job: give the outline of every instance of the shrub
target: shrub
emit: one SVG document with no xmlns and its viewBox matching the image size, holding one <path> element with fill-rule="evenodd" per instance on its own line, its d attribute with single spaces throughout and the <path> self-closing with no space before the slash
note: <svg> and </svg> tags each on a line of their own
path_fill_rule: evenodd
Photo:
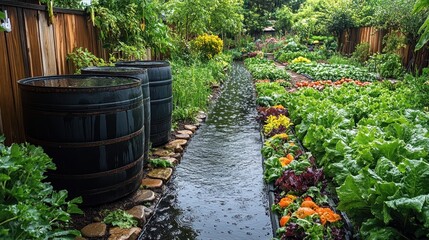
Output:
<svg viewBox="0 0 429 240">
<path fill-rule="evenodd" d="M 223 46 L 223 42 L 218 36 L 214 35 L 203 34 L 203 35 L 198 36 L 197 38 L 192 41 L 192 49 L 199 54 L 205 59 L 211 59 L 216 55 L 222 52 Z"/>
<path fill-rule="evenodd" d="M 304 57 L 301 56 L 292 60 L 292 63 L 311 63 L 311 60 L 308 59 Z"/>
<path fill-rule="evenodd" d="M 333 64 L 350 65 L 358 66 L 361 64 L 356 61 L 356 60 L 352 58 L 348 58 L 340 55 L 341 54 L 336 54 L 332 56 L 327 60 L 329 64 Z"/>
<path fill-rule="evenodd" d="M 386 78 L 393 78 L 397 79 L 402 77 L 404 72 L 403 65 L 402 67 L 401 57 L 397 54 L 375 54 L 370 57 L 370 58 L 367 63 L 369 70 L 373 72 L 377 72 L 381 77 Z"/>
<path fill-rule="evenodd" d="M 370 55 L 370 46 L 368 42 L 364 42 L 357 45 L 354 52 L 353 51 L 352 58 L 361 63 L 363 63 L 369 59 Z"/>
<path fill-rule="evenodd" d="M 414 101 L 418 107 L 425 108 L 426 112 L 428 110 L 429 106 L 429 80 L 428 82 L 429 76 L 429 68 L 424 68 L 423 70 L 423 74 L 420 76 L 414 76 L 410 74 L 408 74 L 404 77 L 404 81 L 412 90 L 412 94 L 410 97 L 415 100 Z"/>
</svg>

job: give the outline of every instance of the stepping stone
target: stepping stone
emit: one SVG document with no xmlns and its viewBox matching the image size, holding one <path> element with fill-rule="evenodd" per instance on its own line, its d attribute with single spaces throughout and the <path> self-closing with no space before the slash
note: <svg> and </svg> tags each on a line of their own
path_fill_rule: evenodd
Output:
<svg viewBox="0 0 429 240">
<path fill-rule="evenodd" d="M 168 150 L 163 149 L 159 149 L 157 150 L 154 152 L 153 151 L 153 155 L 160 157 L 169 157 L 173 155 L 175 153 Z"/>
<path fill-rule="evenodd" d="M 138 238 L 140 233 L 142 229 L 137 227 L 135 227 L 128 229 L 122 229 L 118 227 L 113 227 L 115 228 L 111 228 L 109 231 L 110 236 L 109 236 L 108 240 L 134 240 Z"/>
<path fill-rule="evenodd" d="M 178 159 L 178 162 L 180 160 L 182 155 L 180 154 L 182 153 L 176 153 L 174 154 L 170 157 Z"/>
<path fill-rule="evenodd" d="M 190 139 L 190 135 L 188 134 L 177 134 L 174 136 L 178 139 L 183 139 L 187 140 Z"/>
<path fill-rule="evenodd" d="M 144 202 L 150 202 L 154 200 L 155 200 L 155 193 L 153 191 L 149 190 L 138 190 L 138 191 L 135 197 L 134 198 L 136 203 L 139 203 L 137 204 Z"/>
<path fill-rule="evenodd" d="M 154 212 L 155 211 L 151 208 L 147 207 L 144 209 L 145 218 L 148 219 Z"/>
<path fill-rule="evenodd" d="M 168 148 L 173 146 L 174 147 L 178 145 L 183 146 L 185 146 L 188 142 L 187 140 L 183 139 L 177 139 L 175 140 L 174 140 L 168 143 L 165 147 Z"/>
<path fill-rule="evenodd" d="M 141 185 L 143 185 L 145 187 L 152 189 L 154 189 L 162 187 L 163 183 L 163 181 L 159 179 L 145 178 L 144 178 L 141 183 Z"/>
<path fill-rule="evenodd" d="M 145 211 L 146 207 L 142 205 L 138 205 L 126 211 L 127 213 L 131 215 L 136 219 L 137 219 L 140 224 L 141 225 L 145 223 L 146 222 L 146 218 Z"/>
<path fill-rule="evenodd" d="M 192 125 L 186 125 L 183 127 L 187 130 L 191 130 L 189 131 L 195 132 L 197 128 L 196 126 Z"/>
<path fill-rule="evenodd" d="M 190 136 L 194 134 L 193 131 L 187 130 L 180 130 L 176 132 L 179 134 L 185 134 L 190 135 Z"/>
<path fill-rule="evenodd" d="M 197 118 L 202 119 L 206 119 L 207 117 L 207 116 L 204 112 L 200 112 L 197 116 Z"/>
<path fill-rule="evenodd" d="M 162 157 L 160 158 L 168 161 L 173 165 L 176 165 L 178 162 L 179 161 L 175 158 L 169 157 Z"/>
<path fill-rule="evenodd" d="M 173 172 L 173 169 L 171 168 L 157 168 L 152 170 L 146 175 L 152 178 L 161 179 L 165 181 L 167 181 L 171 176 Z"/>
<path fill-rule="evenodd" d="M 95 222 L 97 223 L 92 223 L 88 225 L 81 229 L 81 232 L 84 237 L 93 238 L 103 237 L 106 234 L 107 226 L 106 224 L 99 222 Z"/>
<path fill-rule="evenodd" d="M 174 148 L 174 152 L 177 153 L 182 153 L 184 150 L 182 146 L 178 145 Z"/>
<path fill-rule="evenodd" d="M 204 120 L 205 119 L 198 118 L 194 119 L 197 121 L 197 124 L 195 124 L 199 126 Z"/>
</svg>

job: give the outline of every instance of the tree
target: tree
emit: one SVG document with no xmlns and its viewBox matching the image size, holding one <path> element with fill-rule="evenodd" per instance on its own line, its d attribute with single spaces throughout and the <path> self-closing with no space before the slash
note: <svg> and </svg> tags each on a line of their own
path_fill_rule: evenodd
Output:
<svg viewBox="0 0 429 240">
<path fill-rule="evenodd" d="M 174 30 L 180 35 L 182 39 L 189 40 L 194 37 L 208 32 L 221 35 L 228 34 L 235 34 L 242 31 L 243 23 L 243 16 L 242 11 L 243 0 L 174 0 L 167 2 L 166 7 L 167 21 L 172 25 Z"/>
<path fill-rule="evenodd" d="M 163 22 L 161 18 L 161 2 L 158 0 L 100 0 L 98 1 L 93 1 L 90 9 L 93 22 L 100 30 L 100 36 L 103 41 L 104 46 L 112 51 L 120 51 L 125 58 L 142 58 L 145 53 L 145 48 L 150 47 L 162 51 L 168 49 L 169 41 L 168 28 Z"/>
<path fill-rule="evenodd" d="M 277 12 L 275 14 L 276 18 L 275 29 L 279 31 L 285 32 L 291 29 L 292 23 L 292 19 L 293 15 L 292 14 L 292 10 L 286 5 L 285 5 L 275 11 Z"/>
</svg>

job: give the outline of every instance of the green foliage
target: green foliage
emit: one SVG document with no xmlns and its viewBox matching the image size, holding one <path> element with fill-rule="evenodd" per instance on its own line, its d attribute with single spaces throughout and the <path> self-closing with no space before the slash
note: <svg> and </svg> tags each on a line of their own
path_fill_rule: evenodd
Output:
<svg viewBox="0 0 429 240">
<path fill-rule="evenodd" d="M 389 53 L 393 54 L 396 53 L 402 48 L 406 46 L 405 43 L 406 41 L 405 36 L 403 36 L 400 32 L 396 31 L 393 31 L 383 37 L 383 45 L 384 43 L 383 53 Z"/>
<path fill-rule="evenodd" d="M 214 85 L 219 85 L 224 79 L 226 77 L 225 72 L 230 66 L 232 60 L 230 55 L 219 54 L 207 62 L 202 62 L 197 59 L 193 62 L 188 63 L 181 60 L 172 61 L 172 69 L 174 77 L 173 86 L 173 121 L 184 120 L 193 120 L 198 112 L 207 108 L 209 97 L 212 91 L 211 88 Z"/>
<path fill-rule="evenodd" d="M 281 79 L 286 80 L 290 80 L 290 75 L 283 69 L 279 69 L 274 63 L 274 62 L 268 60 L 255 57 L 256 58 L 248 58 L 244 61 L 245 65 L 247 68 L 251 73 L 254 79 L 258 79 L 259 80 L 264 79 L 268 79 L 273 81 L 276 80 Z"/>
<path fill-rule="evenodd" d="M 354 80 L 367 81 L 372 81 L 376 80 L 376 75 L 370 72 L 365 68 L 341 64 L 332 64 L 316 63 L 312 63 L 306 64 L 298 63 L 296 64 L 290 64 L 289 67 L 292 70 L 298 73 L 305 74 L 309 76 L 315 80 L 330 80 L 334 81 L 339 80 L 343 78 L 350 78 Z"/>
<path fill-rule="evenodd" d="M 292 25 L 292 10 L 287 6 L 285 5 L 275 11 L 276 21 L 274 26 L 277 31 L 284 33 L 285 33 L 291 29 Z"/>
<path fill-rule="evenodd" d="M 218 36 L 214 35 L 203 34 L 194 39 L 191 43 L 192 49 L 195 52 L 199 55 L 204 59 L 211 59 L 216 55 L 222 52 L 223 46 L 223 42 Z"/>
<path fill-rule="evenodd" d="M 414 239 L 426 238 L 429 234 L 427 211 L 429 203 L 427 199 L 429 193 L 426 186 L 429 180 L 429 141 L 427 128 L 429 124 L 429 115 L 424 112 L 412 109 L 415 105 L 415 99 L 409 97 L 415 93 L 412 88 L 402 85 L 394 87 L 388 85 L 374 83 L 366 87 L 360 87 L 351 84 L 336 88 L 327 88 L 323 91 L 304 89 L 288 95 L 286 103 L 292 120 L 295 124 L 297 138 L 303 139 L 303 145 L 313 153 L 319 166 L 324 168 L 326 175 L 332 178 L 338 187 L 337 192 L 340 200 L 338 208 L 346 212 L 360 230 L 361 237 L 365 239 L 383 239 L 387 236 L 393 239 L 402 239 L 402 235 Z"/>
<path fill-rule="evenodd" d="M 76 9 L 84 9 L 85 7 L 81 0 L 55 0 L 54 2 L 54 6 L 57 7 L 63 8 Z"/>
<path fill-rule="evenodd" d="M 167 20 L 170 24 L 174 25 L 177 32 L 181 39 L 188 40 L 194 36 L 208 32 L 212 32 L 219 35 L 224 34 L 237 34 L 241 32 L 243 24 L 242 23 L 243 19 L 242 10 L 243 0 L 173 0 L 167 2 L 165 6 L 167 10 L 166 14 Z"/>
<path fill-rule="evenodd" d="M 281 54 L 277 57 L 277 61 L 285 63 L 286 62 L 290 62 L 294 59 L 300 57 L 304 57 L 312 61 L 315 61 L 323 59 L 325 57 L 318 52 L 300 51 L 296 51 L 298 52 L 281 52 Z"/>
<path fill-rule="evenodd" d="M 123 210 L 118 209 L 118 210 L 111 211 L 104 217 L 103 222 L 110 225 L 119 227 L 125 229 L 127 229 L 132 227 L 136 227 L 138 225 L 138 221 L 134 219 L 132 215 L 127 213 Z"/>
<path fill-rule="evenodd" d="M 420 26 L 418 34 L 419 32 L 421 35 L 418 42 L 416 46 L 416 50 L 418 50 L 422 48 L 429 40 L 429 16 L 427 16 L 426 19 L 422 25 Z M 417 0 L 414 5 L 413 13 L 420 13 L 428 10 L 429 8 L 429 2 L 425 0 Z"/>
<path fill-rule="evenodd" d="M 362 42 L 356 46 L 355 50 L 352 55 L 352 58 L 361 63 L 363 63 L 368 60 L 371 54 L 370 49 L 370 44 L 367 42 Z"/>
<path fill-rule="evenodd" d="M 377 72 L 381 77 L 386 78 L 393 78 L 398 79 L 402 77 L 405 71 L 404 71 L 401 58 L 398 54 L 392 53 L 390 53 L 385 54 L 375 54 L 370 57 L 366 64 L 368 66 L 369 70 L 373 72 Z"/>
<path fill-rule="evenodd" d="M 110 0 L 99 0 L 93 2 L 89 10 L 91 14 L 92 21 L 100 30 L 100 36 L 103 41 L 104 46 L 113 52 L 122 53 L 121 57 L 127 59 L 142 59 L 145 54 L 146 48 L 149 47 L 163 51 L 170 47 L 168 29 L 160 17 L 161 11 L 161 2 L 158 0 L 145 1 L 141 0 L 126 0 L 122 1 Z"/>
<path fill-rule="evenodd" d="M 157 159 L 150 159 L 149 163 L 154 167 L 160 167 L 164 168 L 169 167 L 173 167 L 172 163 L 164 159 L 160 158 L 155 158 Z"/>
<path fill-rule="evenodd" d="M 407 74 L 404 78 L 406 84 L 412 89 L 412 93 L 409 98 L 415 99 L 414 100 L 420 108 L 425 108 L 427 112 L 428 109 L 429 111 L 429 68 L 424 68 L 423 70 L 423 74 L 420 76 L 414 76 L 410 74 Z"/>
<path fill-rule="evenodd" d="M 341 56 L 340 54 L 336 54 L 332 56 L 327 60 L 329 64 L 333 64 L 348 65 L 359 66 L 360 64 L 355 59 L 344 57 L 346 56 Z"/>
<path fill-rule="evenodd" d="M 76 69 L 75 74 L 80 74 L 81 68 L 92 66 L 105 66 L 114 65 L 110 62 L 105 62 L 104 59 L 100 58 L 97 57 L 90 52 L 86 48 L 78 47 L 80 48 L 75 48 L 74 51 L 68 54 L 66 59 L 72 62 L 75 68 Z M 112 58 L 111 61 L 113 62 L 116 60 Z"/>
<path fill-rule="evenodd" d="M 375 7 L 375 10 L 373 14 L 373 21 L 372 25 L 382 29 L 390 30 L 392 29 L 400 31 L 406 37 L 407 43 L 413 46 L 417 43 L 418 38 L 420 37 L 419 32 L 419 28 L 423 25 L 425 20 L 428 16 L 428 12 L 424 11 L 414 14 L 413 11 L 415 0 L 410 1 L 408 0 L 392 0 L 390 1 L 378 1 Z"/>
<path fill-rule="evenodd" d="M 71 214 L 82 213 L 77 204 L 82 202 L 80 198 L 67 201 L 67 191 L 63 190 L 59 191 L 54 191 L 52 186 L 48 183 L 43 181 L 47 178 L 43 174 L 48 170 L 54 170 L 55 166 L 51 159 L 46 155 L 40 147 L 36 147 L 28 144 L 13 144 L 8 147 L 3 145 L 4 137 L 0 136 L 0 239 L 46 239 L 71 238 L 80 235 L 79 231 L 73 230 L 69 230 L 68 225 L 71 220 Z"/>
<path fill-rule="evenodd" d="M 328 32 L 335 34 L 335 36 L 340 37 L 342 33 L 346 30 L 354 27 L 355 26 L 355 22 L 353 18 L 353 9 L 352 9 L 348 6 L 344 4 L 338 4 L 338 7 L 333 7 L 331 10 L 330 14 L 328 15 L 328 19 L 326 24 L 326 28 Z"/>
<path fill-rule="evenodd" d="M 0 20 L 6 19 L 5 18 L 5 13 L 1 11 L 0 12 Z M 5 30 L 1 25 L 0 27 L 0 31 L 4 31 Z"/>
</svg>

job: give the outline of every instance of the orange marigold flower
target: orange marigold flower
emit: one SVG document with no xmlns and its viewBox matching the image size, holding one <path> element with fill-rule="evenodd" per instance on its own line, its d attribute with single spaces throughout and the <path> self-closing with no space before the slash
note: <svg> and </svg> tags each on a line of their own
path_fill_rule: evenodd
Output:
<svg viewBox="0 0 429 240">
<path fill-rule="evenodd" d="M 313 209 L 306 207 L 300 207 L 295 213 L 295 215 L 299 218 L 304 218 L 308 216 L 310 216 L 314 214 L 316 214 L 316 213 Z"/>
<path fill-rule="evenodd" d="M 278 204 L 281 208 L 285 208 L 289 206 L 294 200 L 295 199 L 290 198 L 286 196 L 287 197 L 282 198 L 279 202 Z"/>
<path fill-rule="evenodd" d="M 284 216 L 282 216 L 280 220 L 280 227 L 284 227 L 290 219 L 290 216 L 288 215 Z"/>
<path fill-rule="evenodd" d="M 307 207 L 312 209 L 315 210 L 316 210 L 320 207 L 317 204 L 312 201 L 305 200 L 305 202 L 304 200 L 301 204 L 301 207 Z"/>
<path fill-rule="evenodd" d="M 341 220 L 341 216 L 335 213 L 332 209 L 328 208 L 317 208 L 316 211 L 320 218 L 322 225 L 325 225 L 327 221 L 328 222 L 332 222 L 330 223 L 336 222 L 340 220 Z"/>
</svg>

